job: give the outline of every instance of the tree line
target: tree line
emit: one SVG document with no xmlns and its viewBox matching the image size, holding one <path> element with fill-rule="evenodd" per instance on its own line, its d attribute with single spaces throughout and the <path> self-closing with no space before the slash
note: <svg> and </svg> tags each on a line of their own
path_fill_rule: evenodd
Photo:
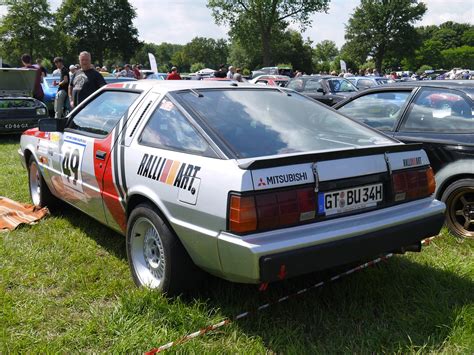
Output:
<svg viewBox="0 0 474 355">
<path fill-rule="evenodd" d="M 90 52 L 95 63 L 108 66 L 128 62 L 148 65 L 148 52 L 155 55 L 160 71 L 167 71 L 172 66 L 178 67 L 181 72 L 193 72 L 206 67 L 216 69 L 222 64 L 231 64 L 242 68 L 253 69 L 261 66 L 288 65 L 308 73 L 338 71 L 341 58 L 353 70 L 375 68 L 381 73 L 392 69 L 419 70 L 433 68 L 472 67 L 474 62 L 474 25 L 447 22 L 437 26 L 414 27 L 415 23 L 421 19 L 428 9 L 423 2 L 415 0 L 362 0 L 345 26 L 345 44 L 339 49 L 333 41 L 326 40 L 315 44 L 308 38 L 304 39 L 301 33 L 311 25 L 311 14 L 327 11 L 330 6 L 330 0 L 208 0 L 207 5 L 217 24 L 227 24 L 230 30 L 228 39 L 217 39 L 196 37 L 184 45 L 169 43 L 146 43 L 138 41 L 138 32 L 132 22 L 136 15 L 135 10 L 128 0 L 63 0 L 56 12 L 52 13 L 47 0 L 6 0 L 8 13 L 0 20 L 0 57 L 15 66 L 23 52 L 28 52 L 34 57 L 51 59 L 55 56 L 63 56 L 66 63 L 76 63 L 79 51 L 86 50 Z M 290 23 L 299 26 L 299 31 L 289 29 Z"/>
</svg>

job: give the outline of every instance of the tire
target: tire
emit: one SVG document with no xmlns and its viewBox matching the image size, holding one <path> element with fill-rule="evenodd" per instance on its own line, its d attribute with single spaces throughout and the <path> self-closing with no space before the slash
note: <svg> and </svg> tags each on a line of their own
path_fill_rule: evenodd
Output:
<svg viewBox="0 0 474 355">
<path fill-rule="evenodd" d="M 47 185 L 39 169 L 38 164 L 32 155 L 29 160 L 28 167 L 28 176 L 30 197 L 32 201 L 35 206 L 44 207 L 54 207 L 57 203 L 57 199 L 52 194 Z"/>
<path fill-rule="evenodd" d="M 178 238 L 159 215 L 154 207 L 148 204 L 141 204 L 134 208 L 129 217 L 127 227 L 126 244 L 128 261 L 133 279 L 137 286 L 154 289 L 171 296 L 177 295 L 196 286 L 201 273 L 192 261 Z"/>
<path fill-rule="evenodd" d="M 474 179 L 462 179 L 453 183 L 447 187 L 442 196 L 441 200 L 446 203 L 447 212 L 446 213 L 446 224 L 451 233 L 459 237 L 466 238 L 474 238 Z"/>
</svg>

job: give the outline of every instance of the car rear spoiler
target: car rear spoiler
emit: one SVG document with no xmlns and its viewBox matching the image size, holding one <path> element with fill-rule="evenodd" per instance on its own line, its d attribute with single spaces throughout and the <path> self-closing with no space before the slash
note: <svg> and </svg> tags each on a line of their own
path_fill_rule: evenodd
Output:
<svg viewBox="0 0 474 355">
<path fill-rule="evenodd" d="M 335 151 L 294 155 L 281 157 L 245 160 L 243 160 L 237 165 L 244 170 L 259 169 L 290 165 L 313 162 L 343 158 L 347 158 L 368 155 L 418 150 L 422 149 L 422 143 L 413 143 L 411 144 L 400 144 L 368 147 L 353 149 L 346 149 Z"/>
</svg>

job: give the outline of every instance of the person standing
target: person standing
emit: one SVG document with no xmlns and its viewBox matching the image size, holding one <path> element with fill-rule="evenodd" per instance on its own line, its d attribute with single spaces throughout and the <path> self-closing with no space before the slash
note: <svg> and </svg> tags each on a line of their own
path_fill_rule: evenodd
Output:
<svg viewBox="0 0 474 355">
<path fill-rule="evenodd" d="M 235 71 L 234 66 L 230 65 L 228 69 L 229 69 L 226 75 L 227 79 L 231 79 L 232 81 L 234 74 Z"/>
<path fill-rule="evenodd" d="M 36 58 L 36 64 L 39 69 L 40 69 L 42 77 L 46 77 L 47 76 L 47 72 L 46 68 L 42 65 L 42 59 L 38 58 L 37 60 Z"/>
<path fill-rule="evenodd" d="M 106 84 L 105 80 L 101 74 L 95 70 L 95 69 L 91 64 L 91 56 L 89 52 L 84 51 L 80 53 L 79 58 L 80 69 L 76 71 L 72 78 L 70 78 L 69 95 L 71 107 L 74 108 L 94 92 Z"/>
<path fill-rule="evenodd" d="M 68 97 L 69 73 L 63 62 L 63 58 L 59 57 L 54 58 L 54 63 L 60 72 L 60 80 L 58 86 L 58 90 L 55 97 L 54 106 L 55 114 L 55 118 L 58 119 L 63 117 L 65 104 Z"/>
<path fill-rule="evenodd" d="M 241 70 L 240 68 L 236 68 L 235 72 L 233 76 L 233 80 L 237 81 L 238 82 L 243 82 L 243 78 L 241 74 Z"/>
<path fill-rule="evenodd" d="M 174 65 L 171 69 L 171 71 L 167 76 L 166 80 L 181 80 L 181 77 L 177 71 L 177 69 Z"/>
<path fill-rule="evenodd" d="M 42 101 L 44 97 L 44 93 L 41 84 L 42 78 L 42 74 L 40 69 L 32 64 L 31 61 L 31 56 L 28 54 L 23 54 L 21 58 L 22 63 L 24 69 L 33 69 L 36 71 L 35 84 L 34 83 L 33 97 L 41 101 Z"/>
</svg>

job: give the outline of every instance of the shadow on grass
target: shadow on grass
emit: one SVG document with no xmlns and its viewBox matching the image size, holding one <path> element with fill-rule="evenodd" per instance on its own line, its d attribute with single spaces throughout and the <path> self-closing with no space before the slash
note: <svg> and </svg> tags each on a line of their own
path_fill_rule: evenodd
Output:
<svg viewBox="0 0 474 355">
<path fill-rule="evenodd" d="M 455 327 L 463 327 L 458 318 L 462 308 L 474 302 L 474 283 L 466 278 L 462 278 L 451 273 L 416 263 L 404 257 L 396 257 L 387 262 L 312 290 L 239 321 L 236 325 L 248 335 L 260 337 L 268 348 L 281 353 L 300 353 L 357 352 L 367 353 L 411 351 L 428 347 L 432 350 L 441 349 Z M 195 297 L 214 309 L 218 308 L 220 314 L 230 318 L 245 311 L 252 311 L 261 305 L 315 284 L 332 276 L 333 272 L 315 274 L 269 285 L 269 290 L 261 294 L 255 286 L 234 284 L 214 278 Z"/>
<path fill-rule="evenodd" d="M 52 213 L 54 216 L 66 218 L 73 226 L 84 232 L 87 236 L 95 241 L 99 245 L 116 257 L 123 260 L 127 260 L 126 251 L 126 242 L 125 237 L 109 228 L 75 208 L 64 203 L 61 203 L 61 206 L 53 210 Z"/>
<path fill-rule="evenodd" d="M 467 316 L 465 308 L 474 303 L 474 284 L 471 280 L 452 273 L 415 262 L 404 256 L 396 256 L 386 262 L 309 291 L 284 302 L 254 313 L 236 322 L 239 331 L 247 336 L 261 339 L 267 348 L 280 353 L 351 353 L 408 352 L 423 350 L 438 352 L 442 350 L 457 328 L 466 328 Z M 204 314 L 217 314 L 221 317 L 231 318 L 245 311 L 254 311 L 261 305 L 315 284 L 332 276 L 341 270 L 316 273 L 273 284 L 264 292 L 258 292 L 258 286 L 232 283 L 211 276 L 206 279 L 200 289 L 180 299 L 186 304 L 191 308 L 197 303 L 204 304 Z M 125 238 L 71 207 L 63 210 L 62 216 L 105 249 L 119 258 L 126 260 Z M 174 300 L 170 300 L 168 306 L 174 307 Z"/>
<path fill-rule="evenodd" d="M 9 144 L 13 144 L 17 143 L 19 144 L 21 136 L 21 133 L 16 133 L 18 134 L 4 134 L 0 135 L 0 146 Z"/>
</svg>

